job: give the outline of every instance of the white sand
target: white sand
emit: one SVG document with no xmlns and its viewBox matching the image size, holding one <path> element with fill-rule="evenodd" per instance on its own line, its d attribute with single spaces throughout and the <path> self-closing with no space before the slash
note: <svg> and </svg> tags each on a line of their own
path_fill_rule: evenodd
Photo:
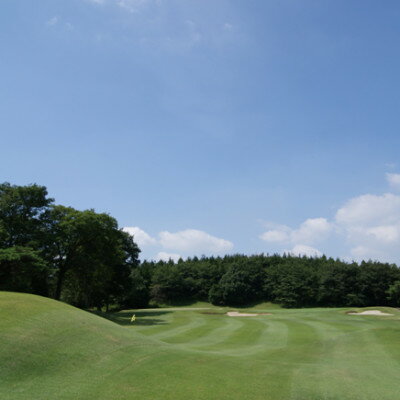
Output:
<svg viewBox="0 0 400 400">
<path fill-rule="evenodd" d="M 234 311 L 229 311 L 231 312 L 227 312 L 227 315 L 231 317 L 252 317 L 260 315 L 272 315 L 269 313 L 242 313 Z"/>
<path fill-rule="evenodd" d="M 367 311 L 357 312 L 351 312 L 347 314 L 350 315 L 369 315 L 386 316 L 391 316 L 394 314 L 384 313 L 379 310 L 365 310 Z"/>
</svg>

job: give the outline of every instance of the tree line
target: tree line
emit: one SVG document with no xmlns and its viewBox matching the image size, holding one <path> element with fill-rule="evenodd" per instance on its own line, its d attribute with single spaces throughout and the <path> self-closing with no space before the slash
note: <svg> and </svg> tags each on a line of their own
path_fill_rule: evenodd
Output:
<svg viewBox="0 0 400 400">
<path fill-rule="evenodd" d="M 400 302 L 400 270 L 396 265 L 372 261 L 354 262 L 348 263 L 338 259 L 323 257 L 297 257 L 289 254 L 279 255 L 267 255 L 262 254 L 253 256 L 233 255 L 222 257 L 196 257 L 177 261 L 143 262 L 138 271 L 142 280 L 142 297 L 161 303 L 173 303 L 190 299 L 208 301 L 216 305 L 225 305 L 240 306 L 265 301 L 281 304 L 285 307 L 346 306 L 398 306 Z"/>
<path fill-rule="evenodd" d="M 116 220 L 108 214 L 88 210 L 80 211 L 73 208 L 55 204 L 44 186 L 35 185 L 19 186 L 3 183 L 0 187 L 0 290 L 27 292 L 55 298 L 83 308 L 116 306 L 121 307 L 145 307 L 150 304 L 169 304 L 193 301 L 208 301 L 217 305 L 239 306 L 264 301 L 274 302 L 287 307 L 400 305 L 400 270 L 396 265 L 374 261 L 350 262 L 324 257 L 296 257 L 288 254 L 280 255 L 231 255 L 223 257 L 194 257 L 176 261 L 139 261 L 140 250 L 132 237 L 120 229 Z"/>
</svg>

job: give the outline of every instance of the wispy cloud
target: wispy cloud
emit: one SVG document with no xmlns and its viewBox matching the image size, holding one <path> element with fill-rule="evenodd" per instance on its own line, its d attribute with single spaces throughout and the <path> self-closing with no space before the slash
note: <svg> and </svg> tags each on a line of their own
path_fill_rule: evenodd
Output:
<svg viewBox="0 0 400 400">
<path fill-rule="evenodd" d="M 145 6 L 151 4 L 158 4 L 160 1 L 152 0 L 83 0 L 86 2 L 91 4 L 104 6 L 105 5 L 115 6 L 126 11 L 130 13 L 134 13 L 138 12 Z"/>
<path fill-rule="evenodd" d="M 396 173 L 387 173 L 386 176 L 386 178 L 390 186 L 395 189 L 400 189 L 400 174 Z"/>
<path fill-rule="evenodd" d="M 226 21 L 227 3 L 215 3 L 215 12 L 212 18 L 204 11 L 204 6 L 196 2 L 171 2 L 160 0 L 82 0 L 107 15 L 109 11 L 114 10 L 112 16 L 116 23 L 120 17 L 121 23 L 116 31 L 111 30 L 108 24 L 100 34 L 106 35 L 111 32 L 111 35 L 115 35 L 124 30 L 124 40 L 139 43 L 143 46 L 161 48 L 169 52 L 186 52 L 202 46 L 211 46 L 219 47 L 225 43 L 236 42 L 233 38 L 237 33 L 233 23 Z M 97 37 L 100 32 L 96 32 Z"/>
<path fill-rule="evenodd" d="M 107 0 L 83 0 L 89 3 L 98 4 L 105 4 Z"/>
<path fill-rule="evenodd" d="M 53 16 L 53 17 L 46 21 L 46 25 L 50 26 L 54 26 L 58 24 L 59 20 L 60 19 L 56 16 Z"/>
<path fill-rule="evenodd" d="M 73 24 L 69 22 L 63 22 L 61 18 L 57 16 L 53 16 L 53 17 L 46 21 L 46 26 L 55 28 L 56 27 L 59 29 L 64 29 L 70 31 L 74 30 L 74 28 L 75 28 Z"/>
<path fill-rule="evenodd" d="M 117 0 L 116 3 L 119 7 L 131 13 L 136 13 L 140 11 L 140 9 L 150 3 L 151 0 Z"/>
<path fill-rule="evenodd" d="M 223 29 L 226 31 L 232 31 L 233 29 L 233 25 L 227 22 L 226 21 L 223 25 Z"/>
</svg>

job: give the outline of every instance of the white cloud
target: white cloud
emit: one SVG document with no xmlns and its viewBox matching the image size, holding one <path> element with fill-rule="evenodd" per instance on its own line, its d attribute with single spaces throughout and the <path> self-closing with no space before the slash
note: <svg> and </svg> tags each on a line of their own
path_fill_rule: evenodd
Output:
<svg viewBox="0 0 400 400">
<path fill-rule="evenodd" d="M 225 254 L 233 249 L 233 244 L 227 240 L 215 237 L 203 231 L 193 229 L 189 229 L 173 233 L 166 231 L 160 232 L 157 238 L 153 237 L 139 227 L 124 227 L 123 230 L 133 236 L 135 241 L 143 252 L 142 255 L 144 259 L 168 260 L 169 258 L 176 260 L 183 256 L 215 255 Z M 158 250 L 158 254 L 154 255 Z"/>
<path fill-rule="evenodd" d="M 342 246 L 342 257 L 348 260 L 355 259 L 359 261 L 363 259 L 370 259 L 388 262 L 399 262 L 400 234 L 400 195 L 392 193 L 385 193 L 380 195 L 366 194 L 349 199 L 336 211 L 332 222 L 325 218 L 317 218 L 307 219 L 296 229 L 281 225 L 271 226 L 269 230 L 263 233 L 260 237 L 264 241 L 278 245 L 292 245 L 291 253 L 320 254 L 319 250 L 312 247 L 315 243 L 324 243 L 330 245 L 333 241 L 335 246 Z M 386 174 L 386 178 L 393 188 L 400 187 L 400 174 Z M 329 236 L 330 242 L 325 241 Z"/>
<path fill-rule="evenodd" d="M 394 225 L 390 226 L 378 226 L 367 229 L 366 231 L 368 235 L 372 235 L 376 240 L 386 243 L 392 243 L 397 242 L 399 241 L 400 233 L 400 226 L 397 226 Z"/>
<path fill-rule="evenodd" d="M 386 178 L 390 186 L 395 189 L 400 189 L 400 174 L 392 173 L 387 173 L 386 176 Z"/>
<path fill-rule="evenodd" d="M 161 260 L 166 261 L 172 260 L 176 262 L 181 258 L 182 258 L 180 255 L 175 253 L 160 252 L 156 255 L 155 260 L 157 261 Z"/>
<path fill-rule="evenodd" d="M 278 243 L 306 244 L 309 245 L 326 239 L 333 229 L 333 225 L 324 218 L 310 218 L 303 222 L 298 229 L 292 229 L 289 227 L 283 225 L 279 226 L 274 229 L 264 232 L 260 237 L 263 241 Z"/>
<path fill-rule="evenodd" d="M 260 237 L 263 240 L 269 242 L 273 242 L 277 243 L 284 242 L 288 242 L 290 239 L 290 233 L 283 229 L 273 229 L 275 230 L 270 230 L 263 233 Z"/>
<path fill-rule="evenodd" d="M 298 230 L 293 231 L 292 236 L 292 241 L 296 243 L 312 243 L 324 240 L 329 234 L 332 230 L 332 224 L 328 222 L 326 218 L 312 218 L 307 220 L 301 224 Z"/>
<path fill-rule="evenodd" d="M 398 250 L 400 246 L 400 196 L 391 193 L 387 193 L 382 195 L 375 195 L 367 194 L 351 199 L 347 202 L 337 212 L 335 217 L 337 224 L 345 236 L 347 243 L 352 246 L 350 252 L 357 259 L 368 258 L 391 262 L 399 258 Z"/>
<path fill-rule="evenodd" d="M 124 227 L 123 230 L 124 231 L 128 233 L 135 238 L 134 239 L 134 240 L 138 245 L 140 247 L 146 246 L 153 245 L 157 244 L 157 240 L 153 238 L 148 234 L 144 231 L 138 227 Z"/>
<path fill-rule="evenodd" d="M 391 193 L 387 193 L 380 196 L 368 194 L 351 199 L 342 207 L 337 212 L 335 218 L 338 223 L 347 227 L 362 227 L 374 225 L 387 225 L 399 221 L 400 209 L 400 196 L 397 196 Z"/>
<path fill-rule="evenodd" d="M 228 252 L 233 249 L 233 244 L 227 240 L 215 237 L 203 231 L 192 229 L 187 229 L 187 230 L 171 233 L 167 231 L 160 232 L 159 236 L 161 244 L 164 248 L 187 252 L 198 255 L 205 254 L 219 254 Z"/>
<path fill-rule="evenodd" d="M 319 250 L 313 247 L 305 245 L 296 245 L 290 250 L 284 251 L 286 252 L 296 256 L 320 257 L 322 254 Z"/>
</svg>

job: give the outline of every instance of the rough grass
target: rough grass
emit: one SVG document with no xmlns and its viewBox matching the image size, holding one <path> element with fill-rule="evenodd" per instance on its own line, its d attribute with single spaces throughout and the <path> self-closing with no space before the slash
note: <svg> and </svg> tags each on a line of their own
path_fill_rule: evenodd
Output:
<svg viewBox="0 0 400 400">
<path fill-rule="evenodd" d="M 117 400 L 130 399 L 151 400 L 167 399 L 182 400 L 192 399 L 267 400 L 392 400 L 397 399 L 400 388 L 400 315 L 399 310 L 375 307 L 395 315 L 391 317 L 363 316 L 350 316 L 345 313 L 350 309 L 314 309 L 286 310 L 267 304 L 239 311 L 268 312 L 272 315 L 243 318 L 223 315 L 229 309 L 214 307 L 206 304 L 148 310 L 125 311 L 105 315 L 108 320 L 55 301 L 31 295 L 0 292 L 0 400 L 86 399 Z M 129 321 L 133 311 L 138 319 L 132 325 Z"/>
</svg>

